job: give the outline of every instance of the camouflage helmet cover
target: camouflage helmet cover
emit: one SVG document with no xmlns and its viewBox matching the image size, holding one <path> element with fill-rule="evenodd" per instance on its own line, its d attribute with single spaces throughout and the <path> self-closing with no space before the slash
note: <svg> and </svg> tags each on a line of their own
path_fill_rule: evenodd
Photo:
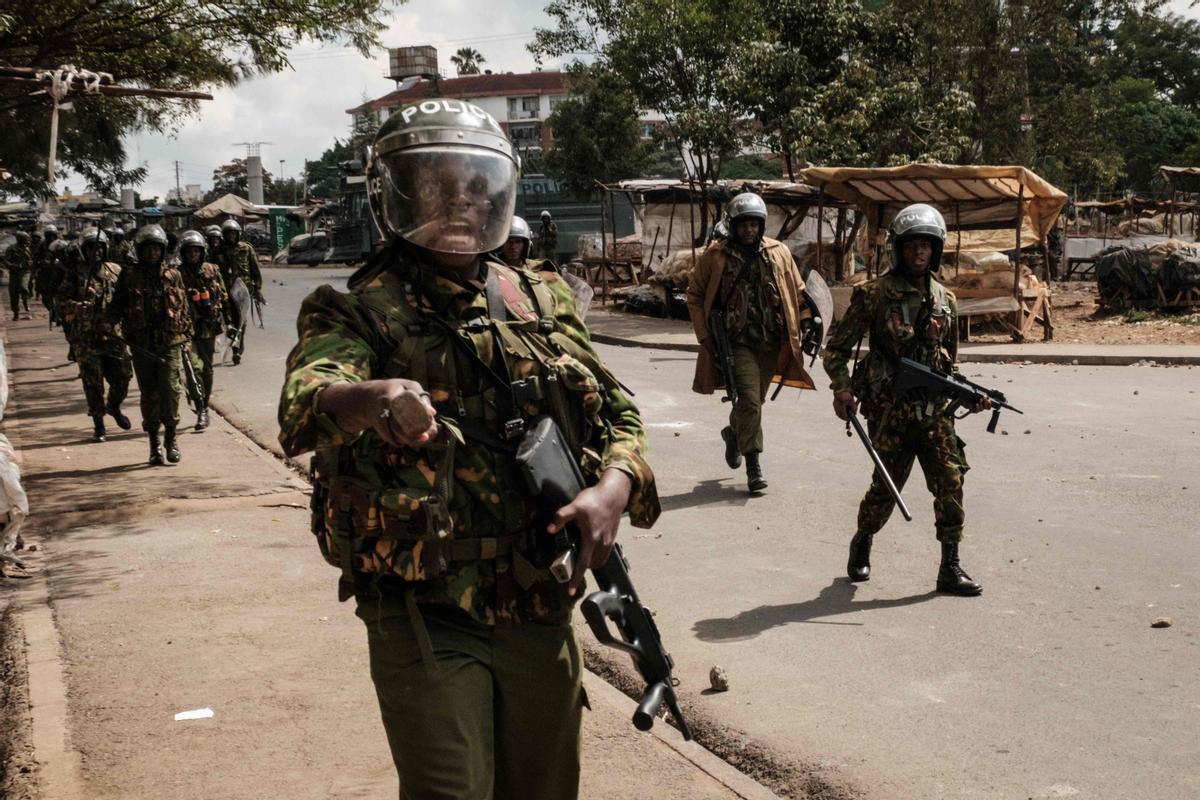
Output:
<svg viewBox="0 0 1200 800">
<path fill-rule="evenodd" d="M 425 249 L 445 253 L 476 254 L 495 250 L 507 240 L 515 204 L 519 161 L 513 145 L 495 119 L 478 106 L 462 101 L 437 97 L 404 107 L 389 115 L 376 136 L 367 167 L 370 208 L 379 230 Z"/>
</svg>

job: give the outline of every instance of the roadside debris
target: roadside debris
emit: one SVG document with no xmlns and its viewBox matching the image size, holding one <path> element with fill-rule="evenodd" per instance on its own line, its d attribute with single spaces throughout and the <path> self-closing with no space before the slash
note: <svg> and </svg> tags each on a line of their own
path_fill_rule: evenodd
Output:
<svg viewBox="0 0 1200 800">
<path fill-rule="evenodd" d="M 728 691 L 729 687 L 728 679 L 725 670 L 720 666 L 713 666 L 709 674 L 711 689 L 716 692 L 723 692 Z"/>
</svg>

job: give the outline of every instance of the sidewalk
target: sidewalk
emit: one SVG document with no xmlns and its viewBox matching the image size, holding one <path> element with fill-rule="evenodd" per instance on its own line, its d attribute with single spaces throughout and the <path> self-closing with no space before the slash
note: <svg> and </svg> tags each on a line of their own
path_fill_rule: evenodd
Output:
<svg viewBox="0 0 1200 800">
<path fill-rule="evenodd" d="M 336 601 L 336 572 L 322 561 L 308 531 L 307 487 L 304 481 L 217 416 L 208 432 L 181 434 L 182 463 L 172 467 L 147 467 L 145 436 L 139 431 L 136 390 L 125 407 L 136 425 L 134 431 L 112 431 L 108 443 L 92 444 L 81 387 L 59 331 L 48 332 L 44 314 L 5 327 L 13 389 L 4 427 L 20 454 L 32 514 L 24 538 L 39 549 L 22 555 L 38 574 L 30 580 L 0 582 L 0 603 L 15 602 L 25 633 L 41 798 L 243 798 L 247 800 L 396 797 L 396 783 L 368 672 L 364 632 L 351 607 Z M 632 702 L 590 673 L 585 680 L 594 711 L 585 715 L 583 798 L 770 798 L 775 796 L 661 723 L 648 735 L 631 727 Z M 211 719 L 173 721 L 177 712 L 211 708 Z"/>
<path fill-rule="evenodd" d="M 1059 344 L 1052 342 L 1029 343 L 961 343 L 958 360 L 963 363 L 1028 362 L 1076 365 L 1127 365 L 1152 361 L 1159 365 L 1200 365 L 1200 346 L 1171 346 Z M 690 323 L 682 320 L 653 318 L 594 306 L 588 312 L 587 322 L 593 340 L 604 344 L 697 352 L 698 348 Z"/>
</svg>

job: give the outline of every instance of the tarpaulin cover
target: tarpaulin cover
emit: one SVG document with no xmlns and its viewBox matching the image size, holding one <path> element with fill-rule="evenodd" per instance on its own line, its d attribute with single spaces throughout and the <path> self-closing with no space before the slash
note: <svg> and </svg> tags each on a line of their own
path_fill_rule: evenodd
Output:
<svg viewBox="0 0 1200 800">
<path fill-rule="evenodd" d="M 1155 271 L 1149 249 L 1120 248 L 1098 257 L 1095 267 L 1099 299 L 1112 305 L 1124 295 L 1137 306 L 1152 304 L 1155 296 Z"/>
</svg>

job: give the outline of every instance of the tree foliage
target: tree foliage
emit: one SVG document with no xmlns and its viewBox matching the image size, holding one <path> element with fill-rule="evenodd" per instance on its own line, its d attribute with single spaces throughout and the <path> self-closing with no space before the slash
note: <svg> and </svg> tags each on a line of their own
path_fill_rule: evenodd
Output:
<svg viewBox="0 0 1200 800">
<path fill-rule="evenodd" d="M 457 50 L 450 60 L 455 65 L 458 76 L 477 75 L 481 73 L 481 66 L 486 60 L 479 51 L 471 47 L 464 47 Z"/>
<path fill-rule="evenodd" d="M 286 69 L 289 49 L 305 41 L 348 43 L 365 54 L 380 41 L 384 10 L 404 0 L 272 0 L 268 3 L 237 3 L 185 0 L 43 0 L 37 3 L 9 3 L 0 18 L 0 63 L 49 70 L 65 64 L 111 74 L 120 84 L 184 90 L 234 85 L 242 78 Z M 60 115 L 59 164 L 84 176 L 91 188 L 106 193 L 144 178 L 142 169 L 126 169 L 122 136 L 136 130 L 171 131 L 199 110 L 198 103 L 149 97 L 70 96 L 75 110 Z M 46 95 L 30 95 L 30 86 L 0 81 L 0 122 L 7 134 L 0 138 L 0 162 L 16 176 L 9 190 L 31 198 L 46 191 L 45 166 L 48 149 L 50 102 Z"/>
<path fill-rule="evenodd" d="M 232 194 L 248 199 L 249 193 L 248 172 L 246 159 L 236 158 L 230 162 L 219 166 L 213 170 L 213 187 L 204 197 L 206 204 L 227 194 Z M 263 178 L 264 199 L 273 191 L 274 177 L 264 166 L 262 170 Z"/>
<path fill-rule="evenodd" d="M 640 174 L 648 163 L 651 146 L 642 140 L 642 127 L 638 119 L 638 101 L 636 95 L 620 75 L 606 68 L 580 66 L 571 71 L 569 81 L 570 97 L 558 103 L 546 122 L 553 134 L 555 145 L 545 154 L 544 165 L 570 191 L 581 196 L 593 194 L 596 182 L 608 183 Z"/>
<path fill-rule="evenodd" d="M 545 9 L 553 24 L 538 31 L 531 49 L 537 57 L 580 57 L 607 68 L 630 87 L 639 107 L 665 116 L 664 136 L 677 147 L 689 175 L 708 182 L 722 174 L 722 164 L 752 139 L 783 156 L 787 173 L 806 163 L 878 166 L 916 161 L 1023 164 L 1043 171 L 1049 179 L 1082 193 L 1152 189 L 1161 163 L 1194 163 L 1200 155 L 1200 23 L 1171 14 L 1166 0 L 1013 0 L 1005 2 L 902 0 L 552 0 Z M 597 120 L 612 127 L 626 124 L 597 110 Z"/>
</svg>

